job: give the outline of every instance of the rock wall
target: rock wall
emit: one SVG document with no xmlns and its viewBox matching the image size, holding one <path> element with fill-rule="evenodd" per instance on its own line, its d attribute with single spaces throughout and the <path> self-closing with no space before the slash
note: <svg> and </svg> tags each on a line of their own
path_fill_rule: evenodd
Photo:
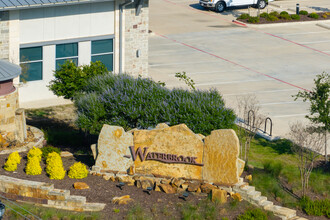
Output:
<svg viewBox="0 0 330 220">
<path fill-rule="evenodd" d="M 148 48 L 149 12 L 149 0 L 143 0 L 143 6 L 139 15 L 136 15 L 136 7 L 134 3 L 126 7 L 125 12 L 125 66 L 125 72 L 132 75 L 137 76 L 139 75 L 143 76 L 147 76 L 148 72 Z"/>
<path fill-rule="evenodd" d="M 0 12 L 0 59 L 9 60 L 9 12 Z"/>
<path fill-rule="evenodd" d="M 19 108 L 18 92 L 17 89 L 15 91 L 11 93 L 6 95 L 0 96 L 0 133 L 4 135 L 4 137 L 8 140 L 12 140 L 14 139 L 23 142 L 27 135 L 26 128 L 26 122 L 25 117 L 24 110 Z"/>
</svg>

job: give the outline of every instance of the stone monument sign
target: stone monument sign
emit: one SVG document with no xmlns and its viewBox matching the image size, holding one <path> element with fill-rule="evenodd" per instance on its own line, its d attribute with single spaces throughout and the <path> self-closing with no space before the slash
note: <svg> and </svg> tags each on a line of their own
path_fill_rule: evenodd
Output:
<svg viewBox="0 0 330 220">
<path fill-rule="evenodd" d="M 159 176 L 202 180 L 218 184 L 232 185 L 238 182 L 244 166 L 244 162 L 238 158 L 239 152 L 239 142 L 235 132 L 231 129 L 215 130 L 209 136 L 205 137 L 192 131 L 184 124 L 182 124 L 170 127 L 164 124 L 160 124 L 154 130 L 141 130 L 135 129 L 131 131 L 125 132 L 123 128 L 116 126 L 104 125 L 101 131 L 97 145 L 92 145 L 95 162 L 95 166 L 104 171 L 119 173 L 128 173 L 133 170 L 138 174 Z"/>
</svg>

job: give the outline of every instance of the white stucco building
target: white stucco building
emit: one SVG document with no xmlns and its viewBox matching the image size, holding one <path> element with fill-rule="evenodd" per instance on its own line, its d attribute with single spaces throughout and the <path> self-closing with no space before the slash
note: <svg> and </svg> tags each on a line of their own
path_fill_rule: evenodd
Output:
<svg viewBox="0 0 330 220">
<path fill-rule="evenodd" d="M 79 65 L 88 64 L 92 61 L 100 60 L 106 65 L 108 69 L 116 73 L 125 72 L 135 75 L 146 75 L 148 66 L 148 0 L 24 0 L 16 1 L 0 0 L 0 58 L 16 64 L 24 64 L 29 70 L 14 81 L 19 85 L 20 101 L 23 107 L 34 107 L 36 102 L 40 106 L 54 105 L 62 102 L 46 87 L 53 78 L 53 73 L 58 65 L 69 59 Z"/>
</svg>

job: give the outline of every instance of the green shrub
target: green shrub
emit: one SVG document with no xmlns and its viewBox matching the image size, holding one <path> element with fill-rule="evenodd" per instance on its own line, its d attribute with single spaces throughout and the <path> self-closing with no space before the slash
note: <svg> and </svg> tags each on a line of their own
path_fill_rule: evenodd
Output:
<svg viewBox="0 0 330 220">
<path fill-rule="evenodd" d="M 61 65 L 59 69 L 55 71 L 54 75 L 55 79 L 50 82 L 49 88 L 54 94 L 58 96 L 62 96 L 66 99 L 73 99 L 76 93 L 82 90 L 86 86 L 88 79 L 96 75 L 101 75 L 107 73 L 108 71 L 104 64 L 98 61 L 94 63 L 92 62 L 88 65 L 81 66 L 77 67 L 74 63 L 70 61 L 66 61 L 63 65 Z"/>
<path fill-rule="evenodd" d="M 95 77 L 89 81 L 84 94 L 75 99 L 78 115 L 77 123 L 79 127 L 87 130 L 92 133 L 97 134 L 101 129 L 104 124 L 108 124 L 121 126 L 126 129 L 135 128 L 147 128 L 156 126 L 158 123 L 167 122 L 171 125 L 175 125 L 184 123 L 196 133 L 209 134 L 212 130 L 224 128 L 232 128 L 234 124 L 235 116 L 232 110 L 226 108 L 223 100 L 218 91 L 214 90 L 204 91 L 196 90 L 190 91 L 182 89 L 168 89 L 149 79 L 140 77 L 136 78 L 126 74 L 110 74 Z"/>
<path fill-rule="evenodd" d="M 57 179 L 59 180 L 64 178 L 65 176 L 65 171 L 63 167 L 63 163 L 61 158 L 59 154 L 55 152 L 51 152 L 53 153 L 49 153 L 46 160 L 46 171 L 49 176 L 50 179 Z"/>
<path fill-rule="evenodd" d="M 25 170 L 26 174 L 29 175 L 40 175 L 42 171 L 42 169 L 40 165 L 40 161 L 39 157 L 35 156 L 31 157 L 29 157 L 28 160 Z"/>
<path fill-rule="evenodd" d="M 249 17 L 248 22 L 251 23 L 259 23 L 260 20 L 259 17 Z"/>
<path fill-rule="evenodd" d="M 20 164 L 21 160 L 21 158 L 18 152 L 16 151 L 14 152 L 12 152 L 8 157 L 6 163 L 5 161 L 4 169 L 7 171 L 15 171 L 17 169 L 17 165 Z"/>
<path fill-rule="evenodd" d="M 290 15 L 288 14 L 281 14 L 280 17 L 281 19 L 288 20 L 292 20 Z"/>
<path fill-rule="evenodd" d="M 271 15 L 269 15 L 266 19 L 269 21 L 278 21 L 279 20 L 278 17 Z"/>
<path fill-rule="evenodd" d="M 272 11 L 274 12 L 270 12 L 269 15 L 272 16 L 279 17 L 279 13 L 276 11 Z"/>
<path fill-rule="evenodd" d="M 78 163 L 73 163 L 75 164 L 71 166 L 68 172 L 68 176 L 73 179 L 82 179 L 87 177 L 88 175 L 88 171 L 86 165 L 80 162 L 76 162 Z"/>
<path fill-rule="evenodd" d="M 300 16 L 295 14 L 292 14 L 291 17 L 291 19 L 296 20 L 300 20 Z"/>
<path fill-rule="evenodd" d="M 284 11 L 280 12 L 281 17 L 283 15 L 289 15 L 289 13 L 285 11 Z"/>
<path fill-rule="evenodd" d="M 42 153 L 42 157 L 43 159 L 47 159 L 48 154 L 54 152 L 58 153 L 59 155 L 61 154 L 61 150 L 59 148 L 51 146 L 48 146 L 41 148 Z"/>
<path fill-rule="evenodd" d="M 267 219 L 267 214 L 260 209 L 256 208 L 257 209 L 249 209 L 247 210 L 242 214 L 238 216 L 237 215 L 237 220 L 267 220 L 268 218 Z"/>
<path fill-rule="evenodd" d="M 283 169 L 283 167 L 282 163 L 278 162 L 275 162 L 273 161 L 268 160 L 263 162 L 264 170 L 269 173 L 273 175 L 275 177 L 279 177 L 279 176 L 281 173 Z"/>
<path fill-rule="evenodd" d="M 330 200 L 328 199 L 318 200 L 314 200 L 314 201 L 307 197 L 303 197 L 300 201 L 300 205 L 303 210 L 304 211 L 305 211 L 307 215 L 322 216 L 324 215 L 325 216 L 328 218 L 330 218 Z"/>
<path fill-rule="evenodd" d="M 311 13 L 307 16 L 314 19 L 318 19 L 319 17 L 320 16 L 316 13 L 315 12 Z"/>
<path fill-rule="evenodd" d="M 270 15 L 266 12 L 264 12 L 260 14 L 260 17 L 264 18 L 268 18 L 269 16 Z"/>
<path fill-rule="evenodd" d="M 328 17 L 326 13 L 324 13 L 323 15 L 322 13 L 322 18 L 326 19 Z"/>
<path fill-rule="evenodd" d="M 308 12 L 304 10 L 302 10 L 298 12 L 300 13 L 298 14 L 303 15 L 308 15 Z"/>
<path fill-rule="evenodd" d="M 30 149 L 27 155 L 27 159 L 30 160 L 32 158 L 36 157 L 39 161 L 39 162 L 41 161 L 42 151 L 40 149 L 33 146 L 34 147 Z"/>
<path fill-rule="evenodd" d="M 240 19 L 246 19 L 250 18 L 250 15 L 248 14 L 244 14 L 246 13 L 242 14 L 237 18 Z"/>
</svg>

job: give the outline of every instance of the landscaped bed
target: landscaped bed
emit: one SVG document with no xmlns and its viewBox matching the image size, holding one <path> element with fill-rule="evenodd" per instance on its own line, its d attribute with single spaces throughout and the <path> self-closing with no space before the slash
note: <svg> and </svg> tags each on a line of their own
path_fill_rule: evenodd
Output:
<svg viewBox="0 0 330 220">
<path fill-rule="evenodd" d="M 264 24 L 281 23 L 296 22 L 315 21 L 319 21 L 330 20 L 330 12 L 323 12 L 315 13 L 317 12 L 310 13 L 306 11 L 302 10 L 299 14 L 300 15 L 292 14 L 287 13 L 289 12 L 283 11 L 279 13 L 275 11 L 269 13 L 265 12 L 260 14 L 260 16 L 251 16 L 248 14 L 243 14 L 238 17 L 237 20 L 245 23 L 256 24 Z"/>
<path fill-rule="evenodd" d="M 107 204 L 101 215 L 100 219 L 106 219 L 106 216 L 112 216 L 111 219 L 122 219 L 131 216 L 158 219 L 166 219 L 170 218 L 177 219 L 181 219 L 188 216 L 188 219 L 192 219 L 192 215 L 198 216 L 202 219 L 209 217 L 212 219 L 220 219 L 224 217 L 235 220 L 238 215 L 243 213 L 246 209 L 255 207 L 245 201 L 237 202 L 229 198 L 227 203 L 222 205 L 213 203 L 209 199 L 207 194 L 190 194 L 186 201 L 178 197 L 182 194 L 168 194 L 153 191 L 150 196 L 140 188 L 133 186 L 124 186 L 122 191 L 116 186 L 119 182 L 113 182 L 110 180 L 104 180 L 102 176 L 90 175 L 86 178 L 82 179 L 72 179 L 67 176 L 62 180 L 52 180 L 46 175 L 44 162 L 40 162 L 43 171 L 41 175 L 32 176 L 25 173 L 24 169 L 26 166 L 26 153 L 20 153 L 22 159 L 16 171 L 12 172 L 8 172 L 1 168 L 1 175 L 4 175 L 21 179 L 50 183 L 54 184 L 54 187 L 58 189 L 66 189 L 70 190 L 71 195 L 78 195 L 85 196 L 88 202 L 105 203 Z M 76 156 L 62 158 L 64 169 L 68 170 L 75 162 L 80 161 L 87 162 L 91 159 L 91 155 L 74 155 Z M 130 195 L 134 202 L 124 205 L 111 204 L 112 198 L 125 195 Z M 76 182 L 84 182 L 89 185 L 90 189 L 86 189 L 82 190 L 74 189 L 73 184 Z M 4 164 L 9 155 L 0 155 L 0 164 Z M 273 216 L 270 219 L 279 219 Z"/>
</svg>

